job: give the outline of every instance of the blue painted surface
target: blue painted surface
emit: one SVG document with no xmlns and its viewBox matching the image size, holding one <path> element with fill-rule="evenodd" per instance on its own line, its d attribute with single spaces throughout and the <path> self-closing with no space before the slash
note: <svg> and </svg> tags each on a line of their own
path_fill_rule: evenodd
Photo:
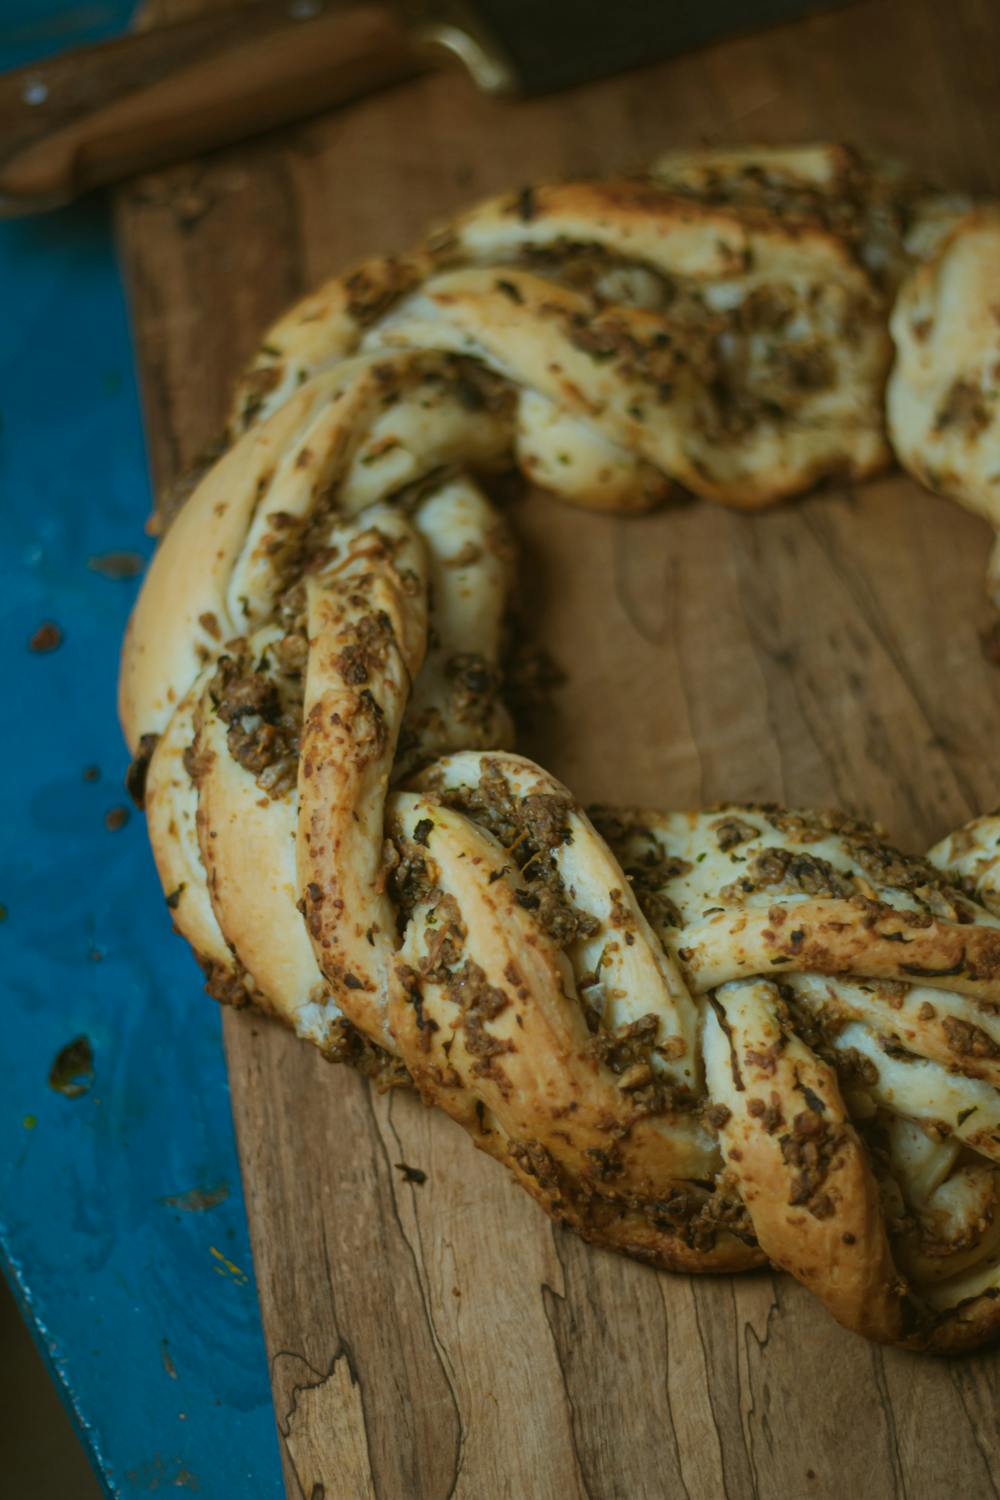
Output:
<svg viewBox="0 0 1000 1500">
<path fill-rule="evenodd" d="M 9 677 L 0 701 L 0 741 L 8 764 L 0 836 L 0 984 L 4 1014 L 0 1050 L 0 1248 L 5 1269 L 110 1494 L 131 1497 L 167 1489 L 222 1500 L 283 1494 L 216 1008 L 202 993 L 200 974 L 170 927 L 138 813 L 113 832 L 104 816 L 127 801 L 121 786 L 127 761 L 114 714 L 118 644 L 139 581 L 103 577 L 88 561 L 112 551 L 151 552 L 143 527 L 150 499 L 124 302 L 104 206 L 91 203 L 44 218 L 0 225 L 0 650 Z M 65 0 L 0 0 L 0 67 L 14 66 L 59 46 L 121 28 L 130 7 L 121 0 L 67 10 Z M 81 1035 L 90 1039 L 95 1060 L 91 1086 L 74 1098 L 49 1088 L 49 1071 L 60 1048 Z M 47 655 L 28 650 L 30 637 L 48 619 L 64 630 L 62 646 Z"/>
</svg>

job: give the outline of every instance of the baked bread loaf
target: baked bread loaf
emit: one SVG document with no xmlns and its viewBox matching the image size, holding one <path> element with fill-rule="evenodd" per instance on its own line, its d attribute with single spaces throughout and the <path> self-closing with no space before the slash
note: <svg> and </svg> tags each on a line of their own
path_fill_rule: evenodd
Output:
<svg viewBox="0 0 1000 1500">
<path fill-rule="evenodd" d="M 383 1086 L 410 1085 L 457 1120 L 552 1214 L 591 1240 L 674 1270 L 735 1271 L 772 1262 L 806 1283 L 841 1323 L 873 1338 L 944 1353 L 972 1347 L 1000 1331 L 1000 814 L 976 820 L 919 860 L 898 853 L 880 830 L 834 814 L 740 805 L 683 813 L 581 807 L 547 772 L 512 752 L 513 726 L 502 699 L 505 627 L 515 554 L 488 486 L 511 466 L 572 503 L 628 510 L 653 505 L 674 483 L 726 505 L 766 506 L 833 474 L 862 477 L 900 459 L 999 524 L 996 405 L 952 430 L 939 414 L 994 377 L 993 215 L 835 146 L 665 157 L 640 178 L 545 186 L 489 202 L 451 222 L 408 256 L 371 260 L 310 295 L 269 331 L 236 396 L 227 449 L 193 487 L 162 540 L 131 620 L 122 662 L 121 711 L 167 902 L 220 1000 L 267 1009 L 333 1059 L 354 1063 Z M 885 415 L 891 308 L 898 353 Z"/>
<path fill-rule="evenodd" d="M 1000 261 L 1000 208 L 989 205 L 961 217 L 904 285 L 892 311 L 891 328 L 897 354 L 887 393 L 887 415 L 892 444 L 902 463 L 928 487 L 957 499 L 985 516 L 1000 532 L 1000 302 L 998 284 Z M 1000 546 L 995 546 L 990 571 L 992 591 L 1000 604 Z"/>
</svg>

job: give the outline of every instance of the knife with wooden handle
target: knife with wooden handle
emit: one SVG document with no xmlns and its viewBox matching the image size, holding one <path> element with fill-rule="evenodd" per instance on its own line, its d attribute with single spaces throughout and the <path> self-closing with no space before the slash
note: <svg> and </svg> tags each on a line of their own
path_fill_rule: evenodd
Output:
<svg viewBox="0 0 1000 1500">
<path fill-rule="evenodd" d="M 590 80 L 707 43 L 722 35 L 783 21 L 836 4 L 839 0 L 446 0 L 392 5 L 375 0 L 255 0 L 249 4 L 52 57 L 0 77 L 0 213 L 19 214 L 56 206 L 96 187 L 297 121 L 416 75 L 450 57 L 464 63 L 480 86 L 496 93 L 538 93 Z"/>
</svg>

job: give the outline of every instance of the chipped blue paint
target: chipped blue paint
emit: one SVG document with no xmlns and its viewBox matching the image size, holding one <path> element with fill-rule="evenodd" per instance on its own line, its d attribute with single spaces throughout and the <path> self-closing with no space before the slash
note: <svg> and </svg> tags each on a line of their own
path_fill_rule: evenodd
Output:
<svg viewBox="0 0 1000 1500">
<path fill-rule="evenodd" d="M 0 421 L 0 645 L 8 677 L 0 709 L 0 738 L 9 762 L 0 847 L 2 1034 L 0 1053 L 0 1252 L 8 1276 L 109 1494 L 136 1498 L 157 1490 L 189 1490 L 206 1500 L 278 1500 L 282 1487 L 216 1008 L 202 994 L 200 976 L 181 943 L 173 941 L 138 814 L 114 832 L 104 818 L 126 800 L 121 788 L 126 761 L 114 714 L 118 643 L 139 581 L 102 576 L 87 560 L 115 550 L 150 554 L 143 528 L 149 494 L 124 305 L 105 209 L 92 202 L 50 217 L 0 225 Z M 24 63 L 50 49 L 122 27 L 129 7 L 120 0 L 69 8 L 64 0 L 0 0 L 0 67 Z M 92 1044 L 93 1074 L 73 1097 L 49 1087 L 50 1070 L 62 1047 L 83 1036 Z M 45 620 L 65 632 L 58 650 L 32 653 L 28 640 Z"/>
</svg>

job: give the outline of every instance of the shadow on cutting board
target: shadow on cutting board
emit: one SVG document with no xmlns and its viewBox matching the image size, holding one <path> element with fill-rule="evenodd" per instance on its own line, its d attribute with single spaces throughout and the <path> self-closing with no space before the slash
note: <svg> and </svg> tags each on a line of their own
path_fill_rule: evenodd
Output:
<svg viewBox="0 0 1000 1500">
<path fill-rule="evenodd" d="M 103 1492 L 84 1453 L 4 1279 L 0 1276 L 0 1466 L 0 1490 L 4 1495 L 29 1497 L 33 1500 L 100 1500 Z"/>
</svg>

